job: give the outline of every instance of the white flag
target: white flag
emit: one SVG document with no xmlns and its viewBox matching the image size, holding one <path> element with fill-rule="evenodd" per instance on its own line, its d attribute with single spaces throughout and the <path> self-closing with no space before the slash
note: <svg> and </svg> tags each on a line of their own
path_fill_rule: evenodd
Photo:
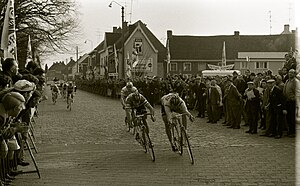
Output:
<svg viewBox="0 0 300 186">
<path fill-rule="evenodd" d="M 225 40 L 223 43 L 222 59 L 222 63 L 221 66 L 226 66 L 226 53 L 225 44 Z"/>
<path fill-rule="evenodd" d="M 117 53 L 116 46 L 114 43 L 114 53 L 115 67 L 116 73 L 118 73 L 118 58 Z"/>
<path fill-rule="evenodd" d="M 4 51 L 4 59 L 7 58 L 13 58 L 17 60 L 17 51 L 16 38 L 15 25 L 14 6 L 14 0 L 9 0 L 7 6 L 4 21 L 2 34 L 1 41 L 1 47 Z"/>
<path fill-rule="evenodd" d="M 31 44 L 30 36 L 29 34 L 28 39 L 27 54 L 25 66 L 26 67 L 29 62 L 33 61 L 32 53 Z"/>
</svg>

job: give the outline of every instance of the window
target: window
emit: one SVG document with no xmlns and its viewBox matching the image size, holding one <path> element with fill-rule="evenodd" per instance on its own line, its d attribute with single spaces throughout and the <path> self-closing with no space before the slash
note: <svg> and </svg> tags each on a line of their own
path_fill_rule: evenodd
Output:
<svg viewBox="0 0 300 186">
<path fill-rule="evenodd" d="M 177 71 L 177 63 L 171 63 L 170 66 L 170 71 Z"/>
<path fill-rule="evenodd" d="M 248 67 L 248 66 L 247 62 L 241 62 L 241 68 L 243 69 L 247 69 Z"/>
<path fill-rule="evenodd" d="M 184 63 L 183 66 L 183 71 L 191 71 L 191 63 Z"/>
<path fill-rule="evenodd" d="M 258 69 L 268 69 L 268 62 L 256 62 L 255 64 L 255 68 Z"/>
</svg>

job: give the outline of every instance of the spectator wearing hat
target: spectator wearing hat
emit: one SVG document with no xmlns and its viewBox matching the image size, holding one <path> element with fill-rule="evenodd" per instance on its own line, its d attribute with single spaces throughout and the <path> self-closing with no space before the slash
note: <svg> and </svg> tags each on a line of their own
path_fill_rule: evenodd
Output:
<svg viewBox="0 0 300 186">
<path fill-rule="evenodd" d="M 244 97 L 246 99 L 245 110 L 247 114 L 249 129 L 246 133 L 256 134 L 257 132 L 257 128 L 258 116 L 260 108 L 260 96 L 258 91 L 254 86 L 254 82 L 250 81 L 246 84 L 248 84 L 248 88 L 245 90 Z"/>
<path fill-rule="evenodd" d="M 286 114 L 285 103 L 285 99 L 283 95 L 283 93 L 277 85 L 276 87 L 276 81 L 273 79 L 271 79 L 266 82 L 271 86 L 269 102 L 269 106 L 271 117 L 271 123 L 270 121 L 271 127 L 271 131 L 272 133 L 268 136 L 270 137 L 274 137 L 277 139 L 281 138 L 282 137 L 283 121 L 284 114 Z"/>
<path fill-rule="evenodd" d="M 198 79 L 197 77 L 196 84 L 196 89 L 195 94 L 196 92 L 197 106 L 198 113 L 197 117 L 204 118 L 205 116 L 205 96 L 203 94 L 205 93 L 206 87 L 204 81 L 204 79 L 202 79 L 199 77 Z"/>
<path fill-rule="evenodd" d="M 296 111 L 296 96 L 299 95 L 300 95 L 300 91 L 299 88 L 300 82 L 296 77 L 296 72 L 294 69 L 290 69 L 288 73 L 289 78 L 284 85 L 283 92 L 284 95 L 286 99 L 287 111 L 286 119 L 287 121 L 288 129 L 288 133 L 287 135 L 291 137 L 295 137 L 295 123 L 296 117 L 295 119 Z"/>
<path fill-rule="evenodd" d="M 216 87 L 215 86 L 215 80 L 211 80 L 213 81 L 209 81 L 206 83 L 207 89 L 206 88 L 207 104 L 207 109 L 208 119 L 207 123 L 213 123 L 213 124 L 217 123 L 218 117 L 218 106 L 220 102 L 220 96 L 218 91 Z"/>
<path fill-rule="evenodd" d="M 26 106 L 36 88 L 35 84 L 26 80 L 18 80 L 14 85 L 14 90 L 18 92 L 24 96 L 26 102 Z M 29 132 L 24 132 L 26 133 L 18 133 L 17 138 L 20 144 L 20 149 L 17 154 L 18 154 L 18 158 L 17 161 L 18 165 L 25 166 L 29 165 L 29 163 L 25 161 L 24 160 L 24 153 L 25 141 L 27 137 L 28 133 Z M 24 121 L 28 127 L 29 125 L 30 120 L 22 120 L 24 119 L 23 117 L 29 117 L 31 114 L 31 112 L 27 111 L 26 113 L 27 115 L 22 114 L 23 118 L 22 116 L 21 118 L 23 123 Z"/>
<path fill-rule="evenodd" d="M 248 81 L 250 81 L 250 71 L 248 68 L 245 72 L 245 76 L 244 74 L 243 78 L 247 84 Z"/>
<path fill-rule="evenodd" d="M 229 109 L 227 110 L 228 114 L 228 119 L 227 124 L 229 125 L 228 128 L 238 129 L 240 128 L 241 118 L 241 101 L 242 97 L 240 93 L 238 91 L 235 85 L 233 84 L 231 79 L 229 78 L 227 81 L 228 93 L 226 95 L 225 93 L 224 99 L 225 99 L 227 103 L 227 107 L 225 107 Z"/>
<path fill-rule="evenodd" d="M 283 83 L 285 83 L 289 78 L 288 71 L 286 67 L 283 67 L 281 70 L 281 75 Z"/>
<path fill-rule="evenodd" d="M 266 128 L 266 110 L 264 108 L 266 105 L 268 101 L 269 91 L 269 89 L 267 87 L 267 81 L 264 79 L 262 79 L 260 84 L 260 89 L 258 89 L 258 90 L 260 94 L 261 108 L 260 107 L 261 117 L 261 122 L 259 128 L 260 129 L 265 130 Z"/>
</svg>

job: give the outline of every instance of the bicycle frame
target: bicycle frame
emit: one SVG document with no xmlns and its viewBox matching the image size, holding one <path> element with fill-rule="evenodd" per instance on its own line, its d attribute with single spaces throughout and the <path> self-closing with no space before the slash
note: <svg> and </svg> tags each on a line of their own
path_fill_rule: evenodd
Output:
<svg viewBox="0 0 300 186">
<path fill-rule="evenodd" d="M 140 115 L 136 115 L 136 112 L 134 112 L 134 116 L 133 120 L 134 126 L 136 133 L 136 140 L 141 144 L 144 149 L 144 150 L 146 154 L 148 150 L 150 154 L 153 162 L 155 161 L 155 157 L 153 147 L 149 134 L 149 129 L 146 119 L 147 121 L 147 115 L 153 115 L 149 113 L 147 113 Z M 141 132 L 142 136 L 142 138 L 140 137 L 139 132 Z"/>
</svg>

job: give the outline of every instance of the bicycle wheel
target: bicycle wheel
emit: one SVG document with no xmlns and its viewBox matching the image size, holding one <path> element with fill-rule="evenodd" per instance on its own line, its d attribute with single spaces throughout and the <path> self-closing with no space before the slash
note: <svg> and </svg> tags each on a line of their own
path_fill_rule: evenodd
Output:
<svg viewBox="0 0 300 186">
<path fill-rule="evenodd" d="M 150 150 L 147 151 L 149 151 L 151 158 L 154 163 L 155 159 L 155 156 L 152 142 L 150 138 L 149 133 L 147 133 L 144 131 L 145 135 L 146 133 L 145 139 L 145 148 Z"/>
<path fill-rule="evenodd" d="M 186 145 L 189 156 L 191 163 L 192 164 L 194 164 L 194 158 L 193 157 L 191 148 L 190 143 L 185 130 L 183 128 L 181 131 L 182 135 L 186 142 Z"/>
<path fill-rule="evenodd" d="M 174 124 L 171 129 L 172 139 L 173 137 L 173 142 L 178 151 L 178 152 L 181 156 L 183 152 L 182 141 L 182 136 L 178 129 L 177 125 L 175 124 Z"/>
</svg>

